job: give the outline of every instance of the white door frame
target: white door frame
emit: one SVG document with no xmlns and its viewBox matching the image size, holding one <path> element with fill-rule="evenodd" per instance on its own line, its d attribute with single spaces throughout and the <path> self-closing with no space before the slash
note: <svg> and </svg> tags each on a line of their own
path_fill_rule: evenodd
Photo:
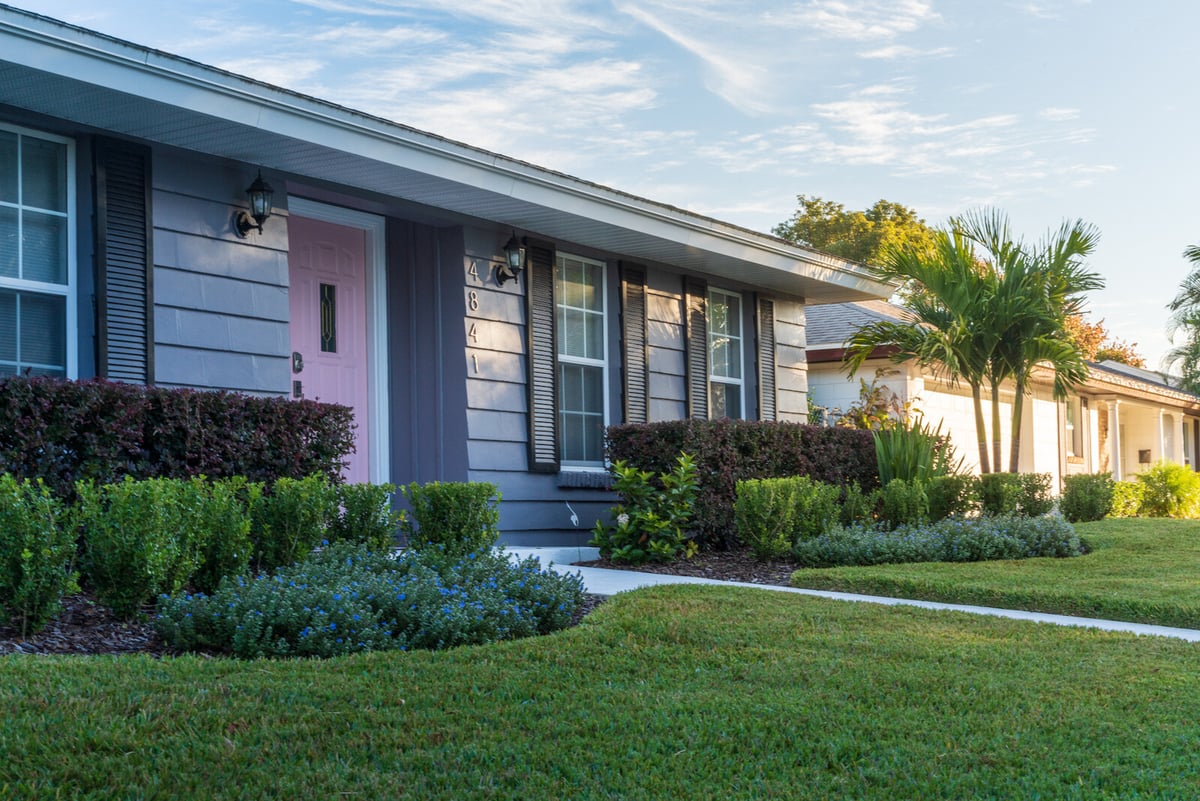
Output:
<svg viewBox="0 0 1200 801">
<path fill-rule="evenodd" d="M 368 423 L 370 434 L 368 473 L 371 483 L 384 483 L 390 478 L 388 399 L 388 375 L 386 277 L 386 220 L 381 216 L 297 197 L 289 196 L 287 213 L 362 230 L 366 238 L 366 286 L 365 291 L 367 334 L 368 394 Z"/>
</svg>

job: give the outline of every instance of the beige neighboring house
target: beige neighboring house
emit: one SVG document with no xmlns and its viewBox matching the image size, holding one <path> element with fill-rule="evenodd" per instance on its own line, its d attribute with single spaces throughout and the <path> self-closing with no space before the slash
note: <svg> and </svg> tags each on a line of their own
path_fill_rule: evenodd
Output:
<svg viewBox="0 0 1200 801">
<path fill-rule="evenodd" d="M 1050 472 L 1059 486 L 1064 475 L 1109 471 L 1120 481 L 1165 459 L 1198 469 L 1196 454 L 1200 451 L 1200 397 L 1173 387 L 1158 373 L 1110 361 L 1089 364 L 1090 378 L 1064 401 L 1054 400 L 1049 370 L 1035 377 L 1031 395 L 1026 398 L 1021 435 L 1020 472 Z M 979 463 L 973 410 L 969 386 L 960 382 L 958 386 L 910 361 L 898 364 L 889 359 L 885 350 L 865 362 L 856 375 L 848 377 L 842 366 L 843 344 L 856 329 L 874 321 L 905 321 L 902 308 L 880 300 L 808 307 L 807 320 L 809 394 L 812 403 L 830 410 L 846 410 L 859 399 L 860 379 L 888 387 L 902 403 L 912 402 L 932 426 L 941 426 L 972 470 L 978 473 Z M 1004 464 L 1007 468 L 1013 390 L 1011 385 L 1001 390 L 1001 428 Z M 992 396 L 984 390 L 985 416 L 990 426 Z"/>
</svg>

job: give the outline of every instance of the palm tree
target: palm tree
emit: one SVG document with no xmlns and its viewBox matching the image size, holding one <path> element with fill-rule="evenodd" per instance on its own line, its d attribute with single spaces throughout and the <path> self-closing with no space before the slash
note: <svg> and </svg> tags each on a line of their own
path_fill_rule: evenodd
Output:
<svg viewBox="0 0 1200 801">
<path fill-rule="evenodd" d="M 1104 285 L 1099 275 L 1084 268 L 1082 260 L 1091 253 L 1099 236 L 1095 228 L 1080 221 L 1066 223 L 1032 248 L 1012 237 L 1006 217 L 997 211 L 979 211 L 951 219 L 949 229 L 936 232 L 932 250 L 895 250 L 887 252 L 878 271 L 884 278 L 903 282 L 908 289 L 907 307 L 911 318 L 904 323 L 877 322 L 864 327 L 848 339 L 845 364 L 851 374 L 880 346 L 892 346 L 892 360 L 902 362 L 911 359 L 954 382 L 965 381 L 971 388 L 982 473 L 1002 464 L 1000 385 L 1012 379 L 1017 394 L 1012 407 L 1009 470 L 1015 473 L 1019 463 L 1021 426 L 1024 405 L 1035 367 L 1044 366 L 1054 371 L 1054 396 L 1060 398 L 1087 378 L 1087 365 L 1074 343 L 1065 334 L 1066 317 L 1082 311 L 1083 293 Z M 982 406 L 982 389 L 986 383 L 992 392 L 991 455 Z"/>
<path fill-rule="evenodd" d="M 908 293 L 906 308 L 909 318 L 903 323 L 879 321 L 860 328 L 848 340 L 844 364 L 850 376 L 880 347 L 889 347 L 892 361 L 900 363 L 910 360 L 955 384 L 961 380 L 970 386 L 973 400 L 981 471 L 990 472 L 986 432 L 982 407 L 982 390 L 988 360 L 995 346 L 994 328 L 987 323 L 986 274 L 976 260 L 971 241 L 959 231 L 935 231 L 933 246 L 926 250 L 910 246 L 886 250 L 877 271 L 882 278 L 902 284 Z"/>
<path fill-rule="evenodd" d="M 1018 472 L 1024 404 L 1035 368 L 1044 367 L 1054 372 L 1053 393 L 1058 400 L 1087 379 L 1088 368 L 1081 351 L 1066 335 L 1066 318 L 1083 312 L 1084 293 L 1104 287 L 1100 275 L 1085 268 L 1082 261 L 1093 251 L 1100 235 L 1096 228 L 1079 220 L 1065 223 L 1032 248 L 1012 237 L 1006 217 L 993 210 L 957 217 L 953 222 L 986 251 L 993 290 L 989 301 L 991 324 L 997 327 L 998 341 L 988 368 L 992 391 L 994 464 L 1000 465 L 999 406 L 999 385 L 1010 378 L 1016 385 L 1011 417 L 1009 472 Z"/>
<path fill-rule="evenodd" d="M 1181 388 L 1194 393 L 1200 393 L 1200 244 L 1187 247 L 1183 254 L 1192 264 L 1192 270 L 1181 284 L 1179 292 L 1168 306 L 1171 313 L 1168 323 L 1168 335 L 1174 343 L 1177 332 L 1184 332 L 1184 342 L 1173 346 L 1164 358 L 1164 367 L 1168 370 L 1177 370 L 1181 377 Z"/>
</svg>

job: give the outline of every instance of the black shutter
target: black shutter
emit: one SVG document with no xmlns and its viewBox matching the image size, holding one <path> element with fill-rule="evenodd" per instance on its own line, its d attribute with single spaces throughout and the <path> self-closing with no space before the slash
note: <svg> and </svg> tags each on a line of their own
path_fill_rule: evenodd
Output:
<svg viewBox="0 0 1200 801">
<path fill-rule="evenodd" d="M 645 268 L 638 264 L 620 263 L 623 370 L 624 423 L 643 423 L 647 422 L 648 390 L 648 370 L 646 324 L 646 277 Z"/>
<path fill-rule="evenodd" d="M 526 240 L 528 266 L 525 272 L 526 285 L 528 354 L 529 470 L 539 472 L 558 472 L 560 462 L 557 380 L 557 350 L 555 328 L 554 273 L 555 254 L 553 244 Z"/>
<path fill-rule="evenodd" d="M 709 380 L 707 314 L 707 283 L 700 279 L 686 278 L 685 283 L 685 328 L 686 350 L 687 415 L 694 419 L 706 419 L 708 415 L 708 384 Z"/>
<path fill-rule="evenodd" d="M 152 240 L 150 154 L 146 148 L 106 139 L 97 139 L 94 145 L 97 285 L 98 373 L 102 378 L 149 384 L 153 381 Z"/>
<path fill-rule="evenodd" d="M 757 302 L 757 352 L 758 372 L 759 420 L 775 420 L 777 415 L 776 390 L 776 346 L 774 320 L 774 305 L 772 300 L 760 297 Z"/>
</svg>

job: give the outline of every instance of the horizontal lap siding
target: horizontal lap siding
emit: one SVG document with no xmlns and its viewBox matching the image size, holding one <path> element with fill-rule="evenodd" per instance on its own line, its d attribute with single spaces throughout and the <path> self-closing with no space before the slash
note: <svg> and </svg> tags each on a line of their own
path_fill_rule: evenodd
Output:
<svg viewBox="0 0 1200 801">
<path fill-rule="evenodd" d="M 529 271 L 499 286 L 495 279 L 495 269 L 502 261 L 501 247 L 512 233 L 508 230 L 469 227 L 464 230 L 464 250 L 455 275 L 447 275 L 448 287 L 462 294 L 462 330 L 465 337 L 465 356 L 447 356 L 466 371 L 466 440 L 469 480 L 494 483 L 501 493 L 500 524 L 503 542 L 513 545 L 585 544 L 597 519 L 606 517 L 616 498 L 604 490 L 559 487 L 560 473 L 529 471 L 529 447 L 528 338 L 525 294 L 529 289 Z M 615 260 L 609 260 L 610 383 L 619 388 L 622 378 L 619 342 L 619 278 Z M 620 403 L 609 406 L 617 417 L 621 416 Z M 571 522 L 572 508 L 578 524 Z"/>
<path fill-rule="evenodd" d="M 263 235 L 253 232 L 245 241 L 235 235 L 231 222 L 235 209 L 245 206 L 244 188 L 254 176 L 249 168 L 159 151 L 153 164 L 154 342 L 155 379 L 159 385 L 235 390 L 259 394 L 286 394 L 290 387 L 290 339 L 288 329 L 287 270 L 287 217 L 281 208 L 286 202 L 282 192 L 275 194 L 277 213 L 265 223 Z"/>
</svg>

